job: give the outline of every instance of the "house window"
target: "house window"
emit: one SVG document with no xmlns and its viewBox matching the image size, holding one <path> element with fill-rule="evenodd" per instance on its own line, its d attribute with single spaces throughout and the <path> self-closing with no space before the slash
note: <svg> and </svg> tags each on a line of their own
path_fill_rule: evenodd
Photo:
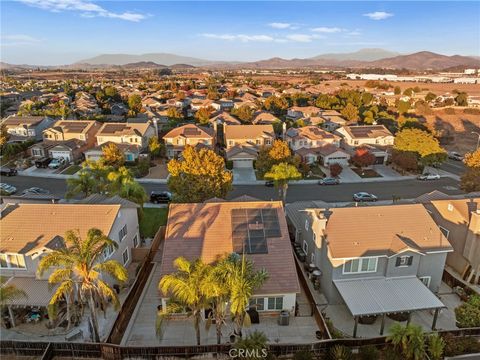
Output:
<svg viewBox="0 0 480 360">
<path fill-rule="evenodd" d="M 305 230 L 308 231 L 309 229 L 309 223 L 308 218 L 305 222 Z"/>
<path fill-rule="evenodd" d="M 268 310 L 282 310 L 283 308 L 283 297 L 270 297 L 266 300 L 268 300 Z"/>
<path fill-rule="evenodd" d="M 306 255 L 308 252 L 308 245 L 306 241 L 304 239 L 302 248 Z"/>
<path fill-rule="evenodd" d="M 311 264 L 315 264 L 315 255 L 312 251 L 311 258 L 311 262 L 310 260 Z"/>
<path fill-rule="evenodd" d="M 26 269 L 25 260 L 23 255 L 19 254 L 7 254 L 3 253 L 1 254 L 0 255 L 0 268 L 5 269 Z"/>
<path fill-rule="evenodd" d="M 113 253 L 115 249 L 113 245 L 109 245 L 102 251 L 102 255 L 104 260 L 110 257 Z"/>
<path fill-rule="evenodd" d="M 313 242 L 316 243 L 316 235 L 317 234 L 313 233 Z"/>
<path fill-rule="evenodd" d="M 441 226 L 439 226 L 440 229 L 444 236 L 448 239 L 449 237 L 449 230 Z"/>
<path fill-rule="evenodd" d="M 265 309 L 265 298 L 261 297 L 257 297 L 259 298 L 251 298 L 249 302 L 249 308 L 252 308 L 257 310 L 258 311 L 264 311 Z"/>
<path fill-rule="evenodd" d="M 127 234 L 127 225 L 125 224 L 123 228 L 119 231 L 119 240 L 120 242 L 124 239 Z"/>
<path fill-rule="evenodd" d="M 453 209 L 453 205 L 452 204 L 448 204 L 447 208 L 449 212 L 450 210 L 452 213 Z"/>
<path fill-rule="evenodd" d="M 39 149 L 32 149 L 32 156 L 42 156 L 42 151 Z"/>
<path fill-rule="evenodd" d="M 396 258 L 396 267 L 403 267 L 410 266 L 413 262 L 413 256 L 401 256 Z"/>
<path fill-rule="evenodd" d="M 136 234 L 133 239 L 133 244 L 135 248 L 138 247 L 138 237 Z"/>
<path fill-rule="evenodd" d="M 231 141 L 228 141 L 229 146 L 233 146 L 234 145 L 234 141 L 230 140 Z"/>
<path fill-rule="evenodd" d="M 429 276 L 425 276 L 423 277 L 419 277 L 419 279 L 425 286 L 429 287 L 431 279 L 431 277 Z"/>
<path fill-rule="evenodd" d="M 260 145 L 261 144 L 261 140 L 257 139 L 256 140 L 256 145 Z"/>
<path fill-rule="evenodd" d="M 271 140 L 270 139 L 266 139 L 265 142 L 266 145 L 271 145 Z"/>
<path fill-rule="evenodd" d="M 129 260 L 129 256 L 128 249 L 129 251 L 128 247 L 122 254 L 123 264 L 126 265 Z"/>
<path fill-rule="evenodd" d="M 378 258 L 374 257 L 367 257 L 363 258 L 358 258 L 345 261 L 343 267 L 343 274 L 360 273 L 368 273 L 377 271 L 377 266 Z"/>
<path fill-rule="evenodd" d="M 356 139 L 354 142 L 354 145 L 358 145 L 359 143 L 358 139 L 357 141 Z"/>
</svg>

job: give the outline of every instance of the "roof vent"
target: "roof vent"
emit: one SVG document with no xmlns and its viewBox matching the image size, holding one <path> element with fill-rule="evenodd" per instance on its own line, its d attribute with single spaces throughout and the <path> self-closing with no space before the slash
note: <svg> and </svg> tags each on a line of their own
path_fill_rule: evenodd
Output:
<svg viewBox="0 0 480 360">
<path fill-rule="evenodd" d="M 359 242 L 355 241 L 354 240 L 353 245 L 358 246 L 359 244 Z"/>
</svg>

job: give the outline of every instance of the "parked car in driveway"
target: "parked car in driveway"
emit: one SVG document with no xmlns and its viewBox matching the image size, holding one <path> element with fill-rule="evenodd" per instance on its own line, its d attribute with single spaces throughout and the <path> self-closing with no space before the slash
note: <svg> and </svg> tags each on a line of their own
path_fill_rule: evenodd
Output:
<svg viewBox="0 0 480 360">
<path fill-rule="evenodd" d="M 0 190 L 1 194 L 11 195 L 15 193 L 17 191 L 16 187 L 13 186 L 5 183 L 0 183 Z"/>
<path fill-rule="evenodd" d="M 273 180 L 269 180 L 265 182 L 265 186 L 268 187 L 272 187 L 274 186 L 274 182 Z"/>
<path fill-rule="evenodd" d="M 463 161 L 463 156 L 456 152 L 449 152 L 448 154 L 448 158 L 454 160 L 459 161 Z"/>
<path fill-rule="evenodd" d="M 172 195 L 170 192 L 166 191 L 152 191 L 150 195 L 150 202 L 153 203 L 169 203 L 172 199 Z"/>
<path fill-rule="evenodd" d="M 65 159 L 61 158 L 55 158 L 48 164 L 48 168 L 53 169 L 57 169 L 64 165 L 66 163 Z"/>
<path fill-rule="evenodd" d="M 374 202 L 378 200 L 377 196 L 374 195 L 370 193 L 364 192 L 358 192 L 353 195 L 353 200 L 357 202 Z"/>
<path fill-rule="evenodd" d="M 340 180 L 336 178 L 331 177 L 327 177 L 327 178 L 322 179 L 318 181 L 318 184 L 321 185 L 336 185 L 340 184 Z"/>
<path fill-rule="evenodd" d="M 53 160 L 50 158 L 40 158 L 42 159 L 35 160 L 35 162 L 34 163 L 37 168 L 47 168 L 50 163 Z"/>
<path fill-rule="evenodd" d="M 50 194 L 50 191 L 48 190 L 37 187 L 32 187 L 27 189 L 26 189 L 21 193 L 24 195 L 46 195 Z"/>
<path fill-rule="evenodd" d="M 438 174 L 425 173 L 420 175 L 416 178 L 419 180 L 425 181 L 430 180 L 436 180 L 440 179 L 440 175 Z"/>
<path fill-rule="evenodd" d="M 3 176 L 13 176 L 17 175 L 17 170 L 15 168 L 1 167 L 0 170 L 0 175 Z"/>
</svg>

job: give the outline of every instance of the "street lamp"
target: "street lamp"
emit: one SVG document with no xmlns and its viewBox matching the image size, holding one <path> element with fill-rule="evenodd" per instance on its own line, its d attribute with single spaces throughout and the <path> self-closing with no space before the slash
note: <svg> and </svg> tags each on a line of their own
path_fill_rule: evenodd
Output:
<svg viewBox="0 0 480 360">
<path fill-rule="evenodd" d="M 472 131 L 472 134 L 476 134 L 478 136 L 476 149 L 478 150 L 480 146 L 480 133 L 478 132 Z"/>
</svg>

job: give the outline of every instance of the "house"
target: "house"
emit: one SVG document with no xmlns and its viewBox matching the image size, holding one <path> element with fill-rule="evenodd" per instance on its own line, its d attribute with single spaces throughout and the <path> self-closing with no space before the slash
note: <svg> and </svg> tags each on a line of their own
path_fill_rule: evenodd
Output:
<svg viewBox="0 0 480 360">
<path fill-rule="evenodd" d="M 227 111 L 231 110 L 234 106 L 234 104 L 233 100 L 223 98 L 216 102 L 217 103 L 220 105 L 220 110 L 223 111 Z"/>
<path fill-rule="evenodd" d="M 272 125 L 228 125 L 224 124 L 224 138 L 226 145 L 226 150 L 227 160 L 233 161 L 233 168 L 253 168 L 253 161 L 256 160 L 260 147 L 272 145 L 275 138 L 274 130 Z"/>
<path fill-rule="evenodd" d="M 293 151 L 302 158 L 302 160 L 309 164 L 319 161 L 323 164 L 326 165 L 337 163 L 341 165 L 348 165 L 348 160 L 351 158 L 349 154 L 339 148 L 340 142 L 340 137 L 334 134 L 325 131 L 316 126 L 306 126 L 299 128 L 289 128 L 285 134 L 285 140 Z"/>
<path fill-rule="evenodd" d="M 320 290 L 326 297 L 329 304 L 345 304 L 358 324 L 358 318 L 364 316 L 373 316 L 421 310 L 434 310 L 438 316 L 438 310 L 444 306 L 434 293 L 439 291 L 447 254 L 453 251 L 451 244 L 421 204 L 334 208 L 310 201 L 286 205 L 286 210 L 291 233 L 306 255 L 306 262 L 318 268 L 320 276 Z M 434 328 L 437 315 L 434 318 Z"/>
<path fill-rule="evenodd" d="M 240 120 L 239 120 L 229 113 L 227 112 L 221 111 L 223 112 L 217 112 L 213 114 L 209 121 L 212 125 L 215 123 L 218 125 L 224 125 L 222 124 L 233 125 L 241 125 L 241 124 Z"/>
<path fill-rule="evenodd" d="M 118 249 L 110 247 L 102 251 L 102 258 L 116 260 L 128 267 L 132 260 L 131 250 L 139 245 L 139 233 L 138 226 L 137 205 L 129 201 L 116 197 L 106 199 L 96 201 L 86 198 L 83 203 L 64 204 L 25 203 L 7 204 L 2 209 L 0 221 L 1 232 L 0 237 L 0 267 L 3 277 L 7 278 L 7 284 L 14 285 L 19 289 L 25 291 L 28 297 L 9 300 L 6 305 L 11 305 L 23 307 L 29 306 L 48 307 L 53 290 L 48 281 L 48 274 L 41 277 L 36 273 L 39 261 L 43 255 L 53 250 L 65 248 L 64 237 L 66 232 L 70 230 L 78 231 L 81 237 L 85 239 L 88 229 L 97 228 L 118 244 Z M 12 308 L 9 308 L 13 326 L 14 320 Z"/>
<path fill-rule="evenodd" d="M 220 103 L 209 99 L 193 99 L 190 104 L 191 110 L 193 111 L 197 111 L 202 108 L 207 108 L 211 107 L 216 110 L 218 111 L 222 109 Z"/>
<path fill-rule="evenodd" d="M 277 117 L 269 112 L 265 111 L 257 111 L 259 112 L 255 112 L 252 121 L 253 124 L 264 125 L 279 123 L 281 120 Z"/>
<path fill-rule="evenodd" d="M 10 134 L 9 142 L 24 142 L 30 140 L 36 140 L 38 141 L 42 139 L 42 132 L 46 129 L 53 125 L 54 120 L 48 117 L 44 116 L 10 116 L 3 120 L 2 119 L 1 125 L 5 127 L 8 134 Z"/>
<path fill-rule="evenodd" d="M 322 110 L 320 113 L 320 117 L 323 121 L 322 123 L 322 127 L 326 130 L 332 132 L 341 127 L 347 125 L 347 120 L 343 118 L 343 117 L 338 111 L 334 110 Z"/>
<path fill-rule="evenodd" d="M 54 158 L 62 158 L 69 162 L 81 159 L 85 151 L 94 147 L 96 140 L 96 134 L 99 129 L 101 124 L 96 121 L 80 120 L 59 120 L 50 128 L 43 131 L 43 141 L 31 146 L 28 151 L 32 157 L 37 158 L 47 157 Z"/>
<path fill-rule="evenodd" d="M 320 113 L 320 109 L 314 106 L 302 106 L 304 107 L 296 106 L 292 106 L 294 107 L 290 107 L 287 111 L 287 117 L 291 120 L 297 120 L 303 118 L 307 118 L 316 116 Z"/>
<path fill-rule="evenodd" d="M 281 201 L 258 201 L 251 199 L 242 199 L 246 201 L 227 201 L 213 199 L 203 203 L 170 204 L 168 217 L 160 272 L 162 276 L 172 273 L 176 270 L 172 262 L 181 255 L 189 260 L 201 259 L 206 263 L 213 263 L 221 257 L 235 253 L 239 255 L 245 254 L 246 258 L 252 261 L 256 269 L 265 269 L 269 275 L 268 280 L 258 289 L 254 293 L 249 302 L 249 306 L 254 306 L 258 312 L 270 312 L 277 313 L 284 309 L 294 314 L 296 297 L 300 290 L 283 207 Z M 161 294 L 163 307 L 165 310 L 168 294 Z"/>
<path fill-rule="evenodd" d="M 423 202 L 423 204 L 444 235 L 453 246 L 454 251 L 448 254 L 446 263 L 466 280 L 474 284 L 478 284 L 480 279 L 480 197 L 474 198 L 435 200 Z"/>
<path fill-rule="evenodd" d="M 100 145 L 107 142 L 112 142 L 118 144 L 122 144 L 124 143 L 138 146 L 140 149 L 144 149 L 148 146 L 148 142 L 151 137 L 156 135 L 155 129 L 147 122 L 141 123 L 104 123 L 97 133 L 97 144 Z"/>
<path fill-rule="evenodd" d="M 213 149 L 216 142 L 216 135 L 214 129 L 196 125 L 194 124 L 189 124 L 172 129 L 163 137 L 166 147 L 168 159 L 179 157 L 187 144 L 195 147 L 203 147 Z"/>
<path fill-rule="evenodd" d="M 388 150 L 394 143 L 394 135 L 383 125 L 357 125 L 353 126 L 343 126 L 334 132 L 342 137 L 342 145 L 344 149 L 354 152 L 357 147 L 366 147 L 376 156 L 376 164 L 384 164 L 388 158 Z"/>
<path fill-rule="evenodd" d="M 121 144 L 111 142 L 107 142 L 100 145 L 90 148 L 84 152 L 85 160 L 95 161 L 99 161 L 103 154 L 103 149 L 111 144 L 115 144 L 115 145 L 122 153 L 124 157 L 126 162 L 133 162 L 139 158 L 142 150 L 139 146 L 133 144 L 125 143 L 119 143 Z"/>
</svg>

